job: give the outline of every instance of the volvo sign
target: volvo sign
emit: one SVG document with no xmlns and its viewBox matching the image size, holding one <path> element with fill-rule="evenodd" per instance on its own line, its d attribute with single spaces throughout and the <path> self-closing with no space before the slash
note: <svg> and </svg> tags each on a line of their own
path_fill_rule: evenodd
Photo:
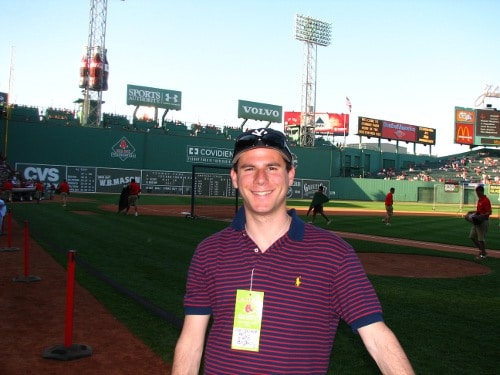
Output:
<svg viewBox="0 0 500 375">
<path fill-rule="evenodd" d="M 266 121 L 276 123 L 281 123 L 283 116 L 282 108 L 283 107 L 264 103 L 260 103 L 242 100 L 239 100 L 238 105 L 238 118 Z"/>
</svg>

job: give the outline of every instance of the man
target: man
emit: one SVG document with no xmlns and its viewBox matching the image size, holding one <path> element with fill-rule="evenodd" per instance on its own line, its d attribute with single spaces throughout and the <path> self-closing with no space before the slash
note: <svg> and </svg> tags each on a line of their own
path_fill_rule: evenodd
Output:
<svg viewBox="0 0 500 375">
<path fill-rule="evenodd" d="M 1 197 L 0 200 L 0 235 L 4 235 L 5 232 L 3 230 L 3 218 L 6 216 L 7 212 L 7 207 L 5 202 Z"/>
<path fill-rule="evenodd" d="M 173 375 L 198 374 L 204 352 L 204 374 L 326 374 L 339 319 L 343 319 L 358 333 L 382 372 L 388 374 L 413 374 L 412 368 L 396 337 L 383 321 L 379 301 L 353 249 L 336 234 L 303 222 L 293 209 L 287 212 L 286 195 L 295 175 L 291 153 L 283 134 L 270 128 L 248 131 L 237 137 L 233 154 L 231 177 L 243 200 L 243 205 L 230 226 L 202 241 L 196 250 L 189 269 L 184 305 L 186 314 L 182 331 L 176 346 L 172 371 Z M 205 347 L 205 337 L 211 314 L 213 321 Z"/>
<path fill-rule="evenodd" d="M 479 252 L 475 259 L 482 260 L 487 260 L 487 254 L 485 245 L 485 241 L 489 226 L 489 217 L 492 213 L 492 207 L 489 199 L 484 192 L 484 186 L 481 185 L 476 187 L 475 191 L 478 198 L 475 212 L 470 219 L 473 224 L 470 231 L 469 237 L 479 250 Z"/>
<path fill-rule="evenodd" d="M 37 180 L 35 187 L 35 196 L 38 204 L 39 204 L 43 197 L 44 190 L 44 186 L 42 182 L 39 180 Z"/>
<path fill-rule="evenodd" d="M 135 210 L 135 216 L 138 216 L 137 200 L 139 199 L 139 194 L 141 193 L 141 189 L 140 185 L 136 182 L 135 178 L 132 178 L 129 184 L 128 206 L 126 210 L 127 214 L 131 206 L 133 206 Z"/>
<path fill-rule="evenodd" d="M 59 185 L 58 189 L 62 199 L 63 205 L 63 207 L 66 207 L 67 202 L 67 198 L 70 192 L 70 187 L 65 178 Z"/>
<path fill-rule="evenodd" d="M 319 186 L 318 191 L 314 194 L 309 208 L 307 212 L 306 216 L 308 216 L 312 209 L 313 213 L 311 223 L 314 223 L 317 214 L 319 214 L 323 216 L 327 222 L 327 225 L 331 223 L 331 221 L 324 213 L 323 204 L 329 201 L 329 199 L 324 193 L 324 188 L 323 186 Z"/>
<path fill-rule="evenodd" d="M 381 221 L 384 222 L 387 226 L 391 226 L 390 222 L 393 215 L 394 210 L 393 207 L 393 197 L 395 190 L 395 188 L 391 187 L 385 198 L 385 203 L 386 215 L 384 219 Z"/>
<path fill-rule="evenodd" d="M 14 186 L 12 181 L 11 179 L 7 179 L 4 184 L 4 190 L 6 194 L 6 198 L 8 202 L 12 202 L 12 195 Z"/>
</svg>

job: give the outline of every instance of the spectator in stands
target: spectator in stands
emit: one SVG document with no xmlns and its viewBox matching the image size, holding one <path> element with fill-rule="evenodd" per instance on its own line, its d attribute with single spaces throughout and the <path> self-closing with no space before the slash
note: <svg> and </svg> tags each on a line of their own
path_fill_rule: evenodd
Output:
<svg viewBox="0 0 500 375">
<path fill-rule="evenodd" d="M 396 189 L 392 187 L 386 196 L 385 201 L 386 216 L 385 217 L 382 221 L 383 222 L 388 226 L 392 225 L 391 224 L 390 222 L 393 215 L 394 210 L 393 207 L 393 197 L 395 190 Z"/>
<path fill-rule="evenodd" d="M 233 185 L 241 194 L 243 204 L 230 226 L 204 240 L 196 249 L 189 270 L 184 305 L 186 314 L 181 334 L 176 346 L 172 370 L 172 375 L 199 374 L 202 357 L 206 374 L 323 374 L 327 372 L 333 343 L 340 319 L 344 319 L 359 336 L 383 373 L 403 375 L 415 374 L 408 359 L 394 334 L 383 321 L 380 303 L 353 248 L 334 233 L 303 222 L 293 210 L 287 211 L 286 195 L 294 180 L 295 174 L 291 152 L 282 133 L 269 128 L 262 128 L 243 133 L 236 140 L 230 174 Z"/>
<path fill-rule="evenodd" d="M 11 179 L 7 179 L 4 184 L 4 189 L 7 201 L 8 202 L 12 202 L 12 194 L 14 186 Z"/>
<path fill-rule="evenodd" d="M 323 216 L 327 222 L 327 225 L 331 223 L 331 221 L 324 213 L 323 204 L 329 201 L 329 199 L 324 193 L 324 186 L 319 186 L 318 190 L 313 196 L 311 203 L 307 212 L 306 216 L 308 216 L 312 209 L 313 212 L 312 219 L 310 223 L 314 223 L 317 213 Z"/>
<path fill-rule="evenodd" d="M 44 184 L 39 180 L 38 179 L 35 185 L 35 197 L 37 201 L 37 204 L 39 204 L 43 197 L 44 191 Z"/>
<path fill-rule="evenodd" d="M 486 260 L 487 254 L 485 244 L 486 236 L 489 226 L 489 217 L 492 213 L 492 207 L 489 198 L 484 193 L 484 186 L 480 185 L 475 189 L 478 200 L 475 215 L 475 219 L 471 228 L 469 236 L 479 250 L 479 252 L 476 259 L 481 260 Z"/>
<path fill-rule="evenodd" d="M 62 199 L 63 207 L 66 207 L 68 195 L 70 194 L 70 187 L 65 178 L 59 185 L 57 190 L 58 190 L 60 194 Z"/>
<path fill-rule="evenodd" d="M 135 178 L 132 178 L 128 186 L 129 186 L 128 206 L 126 212 L 128 213 L 129 210 L 131 206 L 133 206 L 135 211 L 134 215 L 138 217 L 138 209 L 137 205 L 139 197 L 140 197 L 141 189 L 140 185 L 136 182 Z"/>
</svg>

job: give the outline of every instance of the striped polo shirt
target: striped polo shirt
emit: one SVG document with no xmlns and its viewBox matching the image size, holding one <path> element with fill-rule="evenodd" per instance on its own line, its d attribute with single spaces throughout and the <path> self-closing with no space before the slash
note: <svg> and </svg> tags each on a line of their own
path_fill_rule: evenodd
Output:
<svg viewBox="0 0 500 375">
<path fill-rule="evenodd" d="M 354 331 L 361 327 L 382 320 L 382 310 L 378 299 L 353 248 L 334 233 L 306 223 L 299 218 L 293 209 L 288 212 L 292 219 L 289 231 L 275 242 L 264 254 L 245 232 L 245 213 L 242 207 L 230 226 L 202 241 L 197 248 L 190 265 L 184 304 L 186 314 L 213 315 L 213 320 L 205 350 L 205 374 L 324 374 L 327 370 L 334 339 L 340 318 L 346 321 Z M 236 293 L 238 289 L 250 290 L 251 284 L 254 291 L 264 292 L 264 299 L 259 351 L 255 352 L 231 349 L 231 343 Z"/>
</svg>

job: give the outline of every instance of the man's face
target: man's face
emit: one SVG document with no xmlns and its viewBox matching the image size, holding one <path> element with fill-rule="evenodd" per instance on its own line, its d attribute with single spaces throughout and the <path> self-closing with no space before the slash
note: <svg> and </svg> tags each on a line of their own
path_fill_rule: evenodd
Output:
<svg viewBox="0 0 500 375">
<path fill-rule="evenodd" d="M 281 154 L 273 149 L 257 148 L 244 152 L 239 159 L 237 171 L 231 170 L 231 176 L 234 188 L 238 188 L 244 202 L 245 208 L 248 213 L 259 214 L 271 214 L 286 206 L 286 195 L 289 187 L 293 182 L 295 171 L 294 167 L 289 171 L 287 171 L 285 162 Z"/>
</svg>

